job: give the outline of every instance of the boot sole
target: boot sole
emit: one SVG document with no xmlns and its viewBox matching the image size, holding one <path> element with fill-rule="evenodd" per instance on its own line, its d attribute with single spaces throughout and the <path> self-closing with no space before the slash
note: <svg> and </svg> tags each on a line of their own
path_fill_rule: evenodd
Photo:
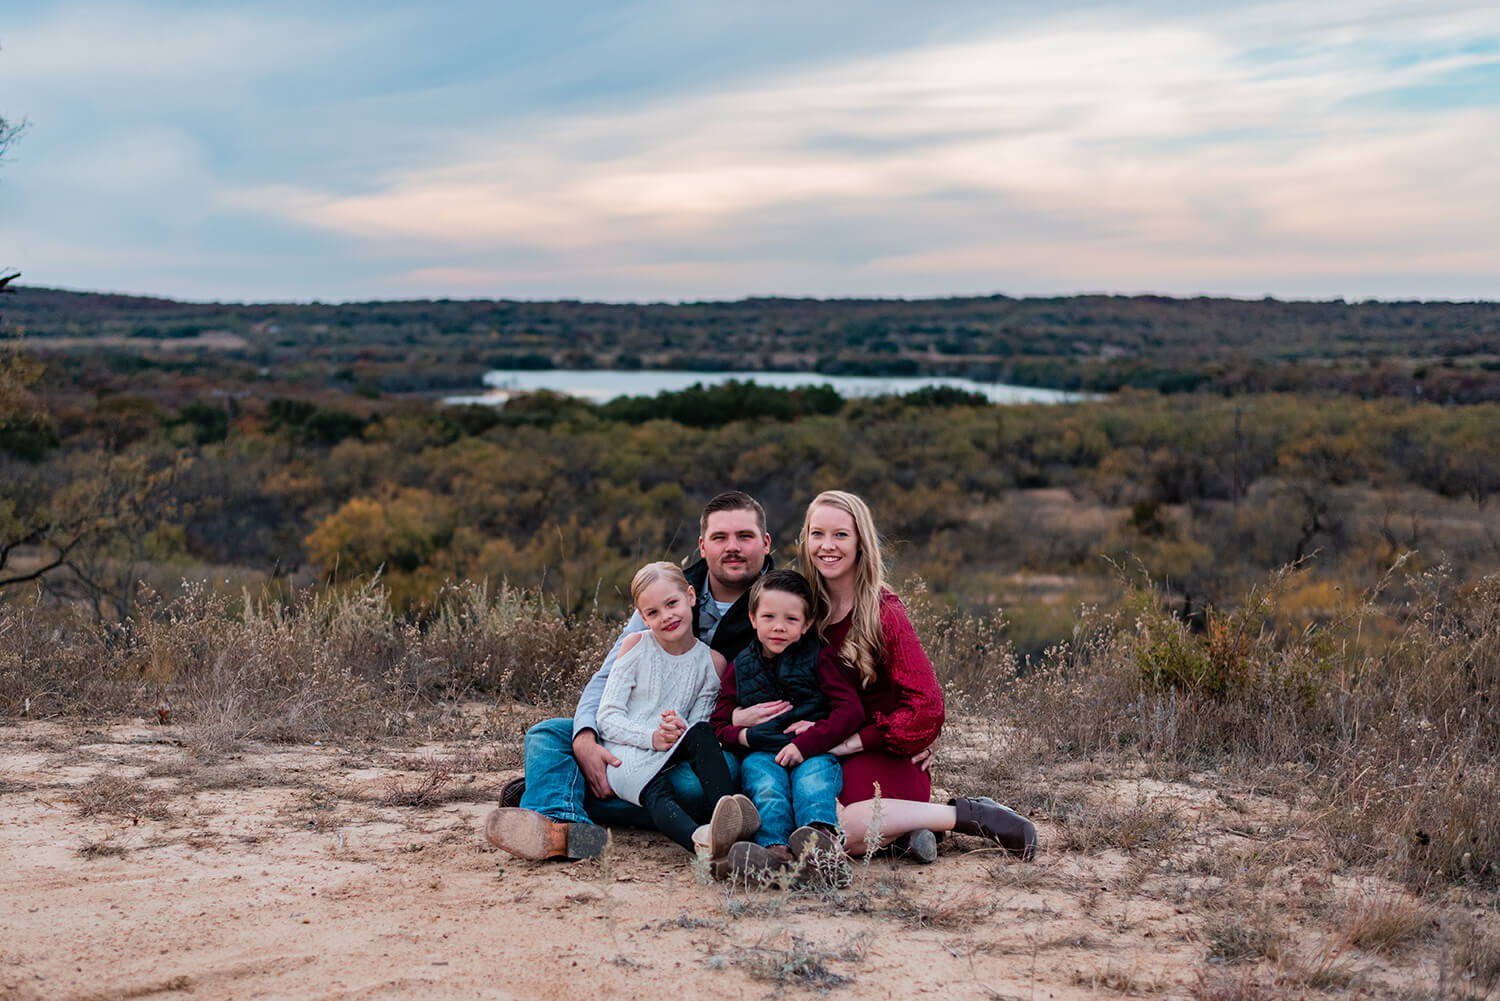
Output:
<svg viewBox="0 0 1500 1001">
<path fill-rule="evenodd" d="M 489 843 L 520 858 L 536 861 L 552 858 L 583 859 L 595 857 L 602 853 L 607 843 L 608 830 L 597 825 L 554 821 L 533 811 L 517 808 L 496 808 L 486 818 L 485 835 Z"/>
<path fill-rule="evenodd" d="M 744 794 L 734 794 L 733 799 L 738 804 L 740 813 L 740 830 L 737 840 L 749 840 L 760 830 L 761 819 L 757 809 L 752 800 Z"/>
<path fill-rule="evenodd" d="M 710 860 L 717 861 L 726 858 L 732 846 L 738 841 L 742 840 L 741 832 L 743 824 L 741 808 L 737 797 L 725 796 L 715 806 L 708 827 L 708 840 L 707 847 Z"/>
</svg>

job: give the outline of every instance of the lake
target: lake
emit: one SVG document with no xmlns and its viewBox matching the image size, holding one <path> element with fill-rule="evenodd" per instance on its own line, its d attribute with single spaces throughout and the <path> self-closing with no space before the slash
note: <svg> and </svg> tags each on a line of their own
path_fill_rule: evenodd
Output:
<svg viewBox="0 0 1500 1001">
<path fill-rule="evenodd" d="M 925 387 L 949 387 L 981 394 L 993 403 L 1008 404 L 1073 402 L 1091 397 L 1087 394 L 986 382 L 950 377 L 875 377 L 825 375 L 815 372 L 738 371 L 722 372 L 658 370 L 496 370 L 485 373 L 484 382 L 489 389 L 483 394 L 445 397 L 448 404 L 503 404 L 512 393 L 549 390 L 601 403 L 622 396 L 653 396 L 662 391 L 680 391 L 699 383 L 709 386 L 733 380 L 780 388 L 828 384 L 844 398 L 910 393 Z"/>
</svg>

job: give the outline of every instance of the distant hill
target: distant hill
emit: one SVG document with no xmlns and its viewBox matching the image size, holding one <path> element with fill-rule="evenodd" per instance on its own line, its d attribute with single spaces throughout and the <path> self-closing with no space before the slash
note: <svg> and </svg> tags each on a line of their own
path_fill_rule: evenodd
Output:
<svg viewBox="0 0 1500 1001">
<path fill-rule="evenodd" d="M 1287 301 L 1089 295 L 1048 298 L 973 297 L 938 299 L 770 299 L 676 304 L 607 304 L 570 301 L 430 300 L 325 304 L 224 304 L 22 287 L 1 306 L 9 335 L 22 334 L 39 346 L 157 349 L 169 341 L 262 365 L 317 361 L 338 365 L 361 363 L 383 378 L 404 370 L 418 389 L 419 371 L 441 373 L 440 384 L 467 384 L 488 368 L 626 368 L 812 370 L 833 374 L 941 374 L 1061 388 L 1111 391 L 1127 386 L 1173 392 L 1207 389 L 1228 392 L 1321 389 L 1367 396 L 1397 395 L 1460 402 L 1500 399 L 1500 303 Z"/>
</svg>

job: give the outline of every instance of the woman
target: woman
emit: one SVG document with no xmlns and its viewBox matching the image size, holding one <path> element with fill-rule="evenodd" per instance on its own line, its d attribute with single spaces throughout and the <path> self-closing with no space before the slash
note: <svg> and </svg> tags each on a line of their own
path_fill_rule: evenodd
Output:
<svg viewBox="0 0 1500 1001">
<path fill-rule="evenodd" d="M 809 504 L 799 542 L 799 561 L 817 600 L 817 622 L 825 658 L 835 658 L 859 693 L 867 721 L 855 734 L 833 749 L 843 766 L 842 819 L 848 852 L 859 855 L 868 849 L 867 837 L 878 834 L 877 848 L 907 835 L 909 852 L 926 862 L 936 857 L 935 831 L 953 831 L 987 837 L 1021 858 L 1032 859 L 1037 841 L 1032 822 L 990 799 L 960 797 L 945 805 L 930 803 L 932 747 L 944 720 L 943 696 L 936 676 L 898 597 L 887 587 L 879 539 L 867 504 L 855 494 L 825 490 Z"/>
</svg>

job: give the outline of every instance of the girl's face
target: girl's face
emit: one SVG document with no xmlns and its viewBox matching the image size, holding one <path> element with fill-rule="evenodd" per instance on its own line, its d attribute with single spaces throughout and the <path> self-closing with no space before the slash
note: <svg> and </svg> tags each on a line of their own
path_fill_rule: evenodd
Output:
<svg viewBox="0 0 1500 1001">
<path fill-rule="evenodd" d="M 814 507 L 809 515 L 806 536 L 807 546 L 814 566 L 828 584 L 847 579 L 855 572 L 859 541 L 852 515 L 842 509 L 825 504 Z"/>
<path fill-rule="evenodd" d="M 753 625 L 760 643 L 771 656 L 778 656 L 787 648 L 805 635 L 810 625 L 807 608 L 803 598 L 798 595 L 784 591 L 766 589 L 762 591 L 753 613 Z"/>
<path fill-rule="evenodd" d="M 694 613 L 695 596 L 691 586 L 684 589 L 676 582 L 669 580 L 658 580 L 642 590 L 637 603 L 637 610 L 663 649 L 676 653 L 685 651 L 695 643 L 691 617 Z"/>
</svg>

